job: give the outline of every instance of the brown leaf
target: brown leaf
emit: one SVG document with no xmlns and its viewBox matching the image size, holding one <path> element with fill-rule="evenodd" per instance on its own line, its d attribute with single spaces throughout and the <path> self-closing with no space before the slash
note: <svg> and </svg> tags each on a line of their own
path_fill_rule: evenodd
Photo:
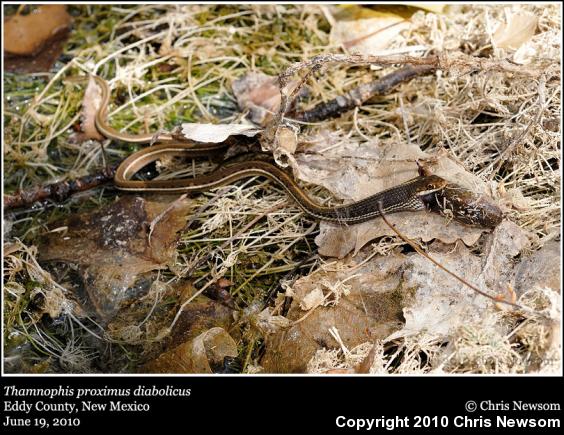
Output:
<svg viewBox="0 0 564 435">
<path fill-rule="evenodd" d="M 276 77 L 271 77 L 261 73 L 251 72 L 232 82 L 232 89 L 241 110 L 250 110 L 251 119 L 255 124 L 263 126 L 267 124 L 279 107 L 281 98 L 280 92 Z"/>
<path fill-rule="evenodd" d="M 232 86 L 233 93 L 237 99 L 238 104 L 241 111 L 249 110 L 252 122 L 261 126 L 265 126 L 272 120 L 273 114 L 277 112 L 280 106 L 281 98 L 277 77 L 272 77 L 259 72 L 250 72 L 233 81 Z M 287 87 L 286 92 L 291 93 L 294 88 L 298 85 L 299 80 L 292 80 Z"/>
<path fill-rule="evenodd" d="M 199 295 L 184 307 L 170 334 L 170 342 L 167 347 L 175 347 L 180 344 L 192 339 L 196 336 L 209 329 L 215 327 L 221 327 L 227 330 L 231 325 L 233 321 L 232 314 L 233 310 L 220 303 L 209 298 L 203 295 Z M 181 296 L 179 302 L 180 304 L 192 296 L 197 291 L 191 283 L 184 282 L 179 284 L 179 288 L 177 290 Z"/>
<path fill-rule="evenodd" d="M 388 216 L 389 220 L 405 235 L 411 239 L 426 242 L 436 239 L 449 244 L 461 239 L 467 247 L 474 245 L 486 229 L 467 226 L 454 221 L 448 222 L 444 217 L 428 212 L 406 212 L 398 213 Z M 319 254 L 326 256 L 343 258 L 352 251 L 355 256 L 369 242 L 379 237 L 386 236 L 396 236 L 395 232 L 380 218 L 367 222 L 346 227 L 324 222 L 320 223 L 320 232 L 315 241 L 319 248 Z"/>
<path fill-rule="evenodd" d="M 342 341 L 350 349 L 365 342 L 385 337 L 400 326 L 401 306 L 397 291 L 400 284 L 400 267 L 405 256 L 398 254 L 394 254 L 386 257 L 374 259 L 360 267 L 347 271 L 345 266 L 341 265 L 345 270 L 338 272 L 319 272 L 299 280 L 292 286 L 292 291 L 295 295 L 287 317 L 295 322 L 307 314 L 307 317 L 289 328 L 266 337 L 266 352 L 261 364 L 267 373 L 304 373 L 309 361 L 319 349 L 340 347 L 328 329 L 334 327 L 338 330 Z M 345 279 L 350 288 L 349 294 L 342 296 L 335 306 L 321 306 L 304 311 L 301 306 L 301 301 L 318 288 L 321 282 L 326 282 L 328 286 L 339 286 Z M 325 285 L 322 289 L 326 294 L 328 289 Z"/>
<path fill-rule="evenodd" d="M 92 76 L 90 76 L 83 98 L 82 109 L 82 130 L 86 139 L 100 140 L 104 139 L 104 136 L 100 134 L 95 124 L 95 118 L 101 103 L 101 91 Z"/>
<path fill-rule="evenodd" d="M 4 46 L 5 52 L 4 67 L 5 71 L 28 73 L 49 71 L 54 63 L 61 53 L 68 34 L 71 18 L 67 13 L 65 5 L 43 5 L 34 8 L 30 14 L 24 16 L 17 14 L 4 19 Z"/>
<path fill-rule="evenodd" d="M 561 273 L 561 263 L 562 259 L 561 252 L 561 244 L 558 242 L 549 242 L 539 250 L 524 258 L 518 264 L 515 269 L 516 273 L 513 279 L 513 285 L 518 296 L 536 287 L 547 287 L 552 289 L 557 292 L 561 293 L 561 285 L 560 281 Z"/>
<path fill-rule="evenodd" d="M 184 199 L 182 203 L 170 208 L 169 199 L 159 200 L 154 197 L 152 201 L 132 196 L 126 196 L 99 211 L 72 216 L 55 226 L 66 228 L 66 232 L 52 232 L 43 237 L 40 253 L 40 261 L 50 261 L 54 260 L 68 262 L 79 266 L 89 297 L 97 313 L 104 319 L 109 320 L 121 307 L 123 303 L 139 296 L 139 292 L 147 291 L 150 286 L 144 273 L 163 268 L 174 261 L 176 233 L 184 226 L 186 216 L 190 210 L 189 201 Z M 149 224 L 161 213 L 168 208 L 168 212 L 156 225 L 149 244 Z"/>
<path fill-rule="evenodd" d="M 162 354 L 157 358 L 144 366 L 142 372 L 159 373 L 213 373 L 212 367 L 217 366 L 222 364 L 225 357 L 234 357 L 238 356 L 237 345 L 235 342 L 223 328 L 215 327 L 204 332 L 192 340 L 184 343 L 169 351 Z"/>
<path fill-rule="evenodd" d="M 12 16 L 6 17 L 4 21 L 4 50 L 10 54 L 31 56 L 37 54 L 42 48 L 48 40 L 61 31 L 67 29 L 71 21 L 71 17 L 66 11 L 66 6 L 62 5 L 42 5 L 35 8 L 29 15 L 23 15 L 17 14 Z"/>
</svg>

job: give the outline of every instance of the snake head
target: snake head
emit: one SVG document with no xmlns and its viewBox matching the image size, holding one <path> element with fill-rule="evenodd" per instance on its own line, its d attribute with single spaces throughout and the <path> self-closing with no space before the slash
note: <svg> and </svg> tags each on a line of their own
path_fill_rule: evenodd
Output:
<svg viewBox="0 0 564 435">
<path fill-rule="evenodd" d="M 419 183 L 417 187 L 416 195 L 421 198 L 422 201 L 425 202 L 424 198 L 435 193 L 440 191 L 445 188 L 449 184 L 446 180 L 436 175 L 428 175 L 430 176 L 421 177 Z"/>
<path fill-rule="evenodd" d="M 418 193 L 419 198 L 425 205 L 428 210 L 443 215 L 450 217 L 457 221 L 467 225 L 489 228 L 494 228 L 503 220 L 503 213 L 492 198 L 484 194 L 478 194 L 457 184 L 451 183 L 437 176 L 433 176 L 441 181 L 429 180 L 426 189 L 421 189 Z"/>
</svg>

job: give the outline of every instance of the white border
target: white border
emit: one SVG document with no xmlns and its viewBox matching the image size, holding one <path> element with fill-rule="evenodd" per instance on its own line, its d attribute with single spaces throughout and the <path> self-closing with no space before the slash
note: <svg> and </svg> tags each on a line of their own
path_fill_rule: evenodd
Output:
<svg viewBox="0 0 564 435">
<path fill-rule="evenodd" d="M 1 366 L 1 376 L 8 378 L 28 377 L 39 378 L 45 377 L 64 378 L 118 377 L 149 378 L 159 377 L 160 378 L 181 377 L 185 378 L 200 377 L 299 377 L 322 377 L 326 378 L 337 377 L 355 378 L 374 377 L 421 377 L 425 378 L 432 377 L 443 377 L 447 378 L 468 377 L 563 377 L 562 366 L 563 357 L 562 350 L 560 355 L 561 363 L 560 374 L 541 374 L 537 373 L 517 374 L 386 374 L 305 374 L 269 373 L 245 374 L 156 374 L 134 373 L 82 374 L 31 374 L 23 373 L 17 374 L 4 372 L 4 348 L 3 344 L 0 353 L 2 359 Z M 295 2 L 281 1 L 277 3 L 250 1 L 244 4 L 275 5 L 280 4 L 284 5 L 305 4 L 330 5 L 339 4 L 380 4 L 421 6 L 422 2 L 403 2 L 399 1 L 393 2 L 388 1 L 376 2 L 359 2 L 343 1 L 337 2 L 315 1 L 308 2 L 301 1 Z M 123 4 L 115 1 L 68 2 L 56 1 L 19 1 L 5 1 L 1 5 L 10 4 L 18 5 L 31 4 L 59 4 L 70 5 Z M 531 2 L 515 1 L 473 2 L 469 1 L 463 4 L 483 3 L 512 5 L 513 4 L 560 4 L 560 17 L 562 20 L 563 3 L 555 1 Z M 211 1 L 199 4 L 229 4 L 241 5 L 241 1 Z M 444 2 L 430 1 L 424 3 L 440 5 L 459 5 L 463 2 Z M 147 1 L 136 5 L 151 4 L 183 4 L 178 2 L 169 2 Z M 3 290 L 2 292 L 2 311 L 1 315 L 2 323 L 2 338 L 4 331 L 4 319 Z M 4 114 L 4 80 L 2 80 L 2 108 Z M 563 130 L 563 114 L 561 110 L 560 123 L 560 129 L 561 135 Z M 560 283 L 561 287 L 560 299 L 562 304 L 562 267 L 561 269 Z M 1 173 L 4 174 L 4 160 L 3 155 L 0 167 Z M 4 123 L 2 123 L 2 143 L 4 143 Z M 4 234 L 2 230 L 2 258 L 4 245 Z M 4 36 L 2 32 L 2 54 L 4 51 Z M 562 88 L 562 62 L 561 60 L 560 73 Z M 1 17 L 4 22 L 4 8 L 2 7 Z M 4 219 L 3 201 L 1 206 L 2 214 L 2 219 Z M 4 193 L 4 183 L 1 184 L 2 197 Z M 562 237 L 562 208 L 560 232 Z M 560 321 L 560 330 L 562 334 L 562 315 Z M 560 167 L 560 175 L 562 180 L 562 167 Z M 562 60 L 562 44 L 560 48 Z M 2 59 L 2 74 L 4 73 Z M 2 262 L 2 271 L 5 269 Z M 188 4 L 197 4 L 199 3 L 183 3 Z M 562 34 L 562 27 L 559 32 Z"/>
</svg>

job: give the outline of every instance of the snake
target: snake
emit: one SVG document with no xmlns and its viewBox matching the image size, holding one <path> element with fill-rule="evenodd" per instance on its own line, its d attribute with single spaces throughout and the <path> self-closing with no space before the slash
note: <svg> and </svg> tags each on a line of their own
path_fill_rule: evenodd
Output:
<svg viewBox="0 0 564 435">
<path fill-rule="evenodd" d="M 436 175 L 422 173 L 417 177 L 352 203 L 335 206 L 323 206 L 312 200 L 288 172 L 272 163 L 258 159 L 224 164 L 210 173 L 189 179 L 151 180 L 133 180 L 134 175 L 145 166 L 164 157 L 177 156 L 192 158 L 206 156 L 227 146 L 225 143 L 201 143 L 179 139 L 170 134 L 131 134 L 118 131 L 107 123 L 107 110 L 110 99 L 110 90 L 106 81 L 99 76 L 91 75 L 101 90 L 101 102 L 95 116 L 95 124 L 100 133 L 109 139 L 138 144 L 157 143 L 132 154 L 119 164 L 114 177 L 114 183 L 118 189 L 131 192 L 183 193 L 204 191 L 234 182 L 247 177 L 258 176 L 266 177 L 281 186 L 305 213 L 314 218 L 339 224 L 356 224 L 376 218 L 384 214 L 403 212 L 416 212 L 425 210 L 447 216 L 466 225 L 488 228 L 494 228 L 501 222 L 503 215 L 501 210 L 490 197 L 472 191 Z"/>
</svg>

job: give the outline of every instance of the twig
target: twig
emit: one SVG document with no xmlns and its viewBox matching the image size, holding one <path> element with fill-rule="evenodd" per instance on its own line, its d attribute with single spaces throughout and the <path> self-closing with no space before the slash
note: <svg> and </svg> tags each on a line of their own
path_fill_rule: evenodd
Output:
<svg viewBox="0 0 564 435">
<path fill-rule="evenodd" d="M 324 64 L 331 63 L 344 63 L 353 65 L 360 64 L 367 64 L 390 65 L 399 64 L 426 65 L 437 66 L 440 59 L 436 56 L 429 56 L 424 58 L 415 56 L 397 55 L 380 56 L 364 55 L 322 54 L 314 57 L 306 61 L 296 63 L 288 68 L 278 76 L 279 85 L 281 96 L 281 102 L 280 107 L 263 136 L 267 142 L 273 142 L 280 125 L 288 109 L 291 105 L 292 101 L 284 91 L 290 78 L 299 71 L 303 69 L 309 69 L 307 76 Z M 293 97 L 298 93 L 294 88 Z"/>
<path fill-rule="evenodd" d="M 11 209 L 23 207 L 29 207 L 35 203 L 43 200 L 52 199 L 58 202 L 62 202 L 75 193 L 92 189 L 112 180 L 118 165 L 106 166 L 102 171 L 72 180 L 67 180 L 42 186 L 36 186 L 29 189 L 21 190 L 13 195 L 5 194 L 3 200 L 5 209 Z"/>
<path fill-rule="evenodd" d="M 398 65 L 426 66 L 460 75 L 468 74 L 474 72 L 503 72 L 517 75 L 535 77 L 542 73 L 542 67 L 526 67 L 516 64 L 504 59 L 487 59 L 466 55 L 460 52 L 454 52 L 424 57 L 404 55 L 364 55 L 356 54 L 352 55 L 340 54 L 322 54 L 305 61 L 296 63 L 288 68 L 277 77 L 281 94 L 281 106 L 263 135 L 266 141 L 272 143 L 286 113 L 292 102 L 283 90 L 292 76 L 302 69 L 307 69 L 311 71 L 321 65 L 331 63 L 342 63 L 352 65 L 366 65 L 370 64 L 391 66 Z"/>
<path fill-rule="evenodd" d="M 272 124 L 275 127 L 273 133 L 268 133 L 268 129 L 266 133 L 272 135 L 267 137 L 275 138 L 277 136 L 281 123 L 281 121 L 284 116 L 292 105 L 292 103 L 307 80 L 313 73 L 319 70 L 321 66 L 320 63 L 312 66 L 306 74 L 302 77 L 300 81 L 295 87 L 289 97 L 284 91 L 282 87 L 282 84 L 279 80 L 281 100 L 280 107 L 277 116 L 281 113 L 280 122 L 275 122 Z"/>
<path fill-rule="evenodd" d="M 432 73 L 436 68 L 432 65 L 423 65 L 419 66 L 408 66 L 393 72 L 377 80 L 361 85 L 345 94 L 327 102 L 321 103 L 309 110 L 299 112 L 289 115 L 292 119 L 305 122 L 317 122 L 325 119 L 334 118 L 352 109 L 361 105 L 371 98 L 388 93 L 393 90 L 396 86 L 415 77 Z"/>
</svg>

